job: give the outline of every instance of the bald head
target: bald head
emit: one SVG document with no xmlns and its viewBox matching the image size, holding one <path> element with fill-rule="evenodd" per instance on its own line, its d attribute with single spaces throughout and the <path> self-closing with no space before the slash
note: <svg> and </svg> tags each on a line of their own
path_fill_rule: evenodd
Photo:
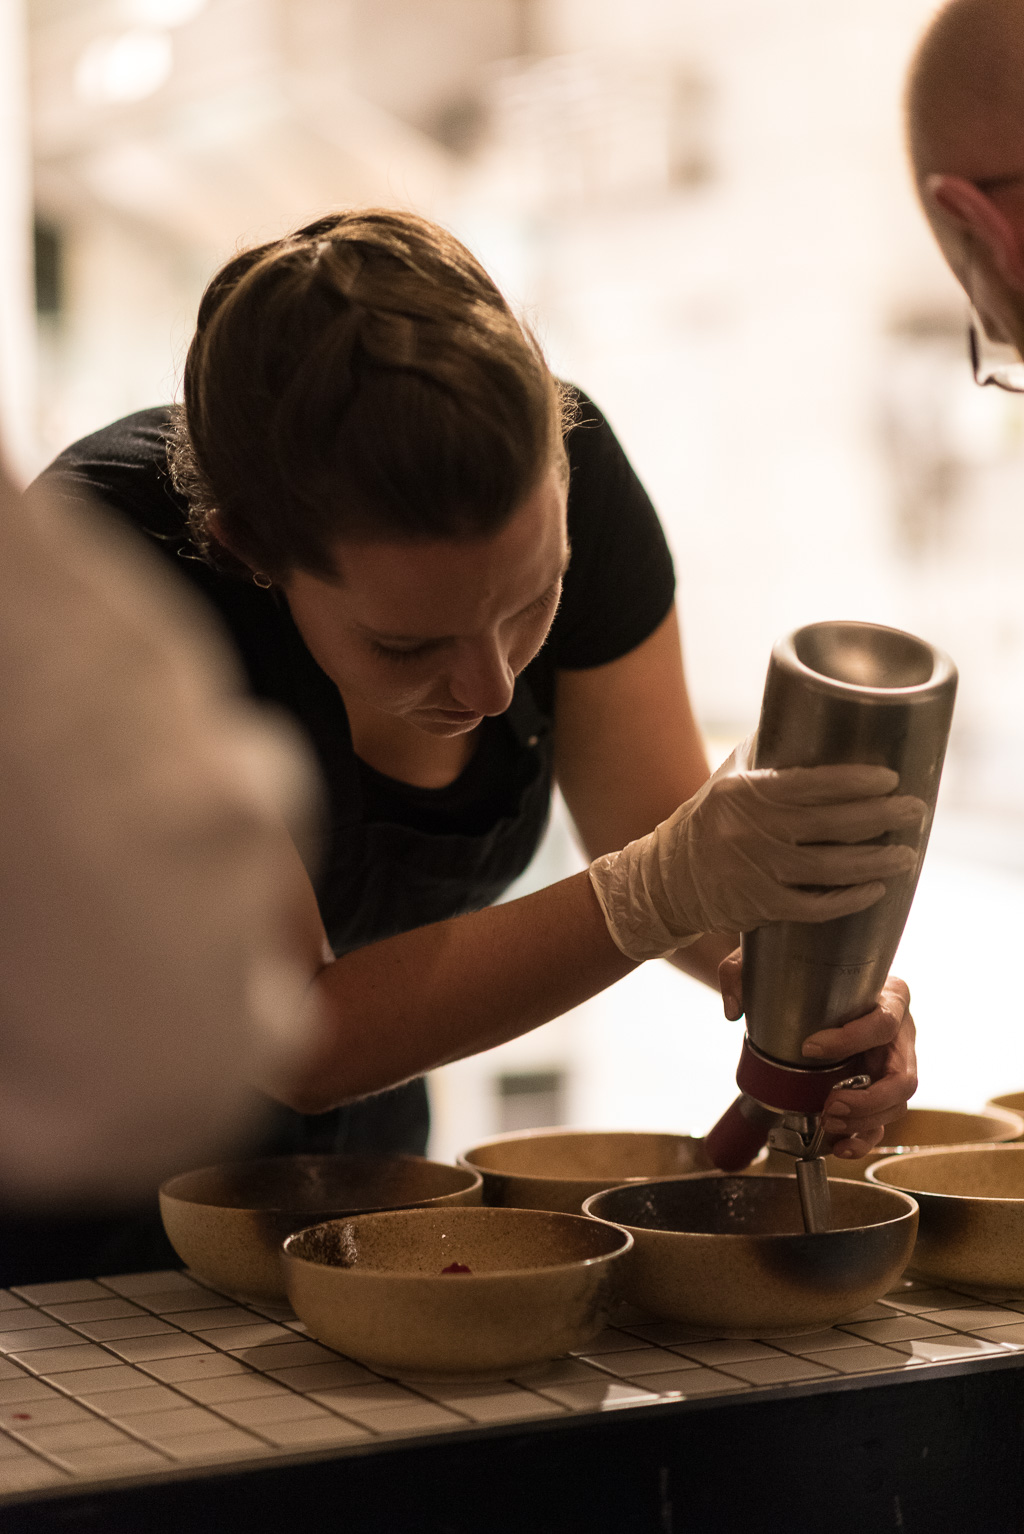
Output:
<svg viewBox="0 0 1024 1534">
<path fill-rule="evenodd" d="M 931 22 L 912 61 L 907 90 L 908 141 L 918 193 L 935 237 L 952 271 L 971 300 L 986 335 L 993 341 L 1013 346 L 1024 356 L 1024 0 L 948 0 Z"/>
<path fill-rule="evenodd" d="M 907 94 L 907 122 L 910 153 L 919 190 L 930 174 L 951 174 L 975 182 L 1024 172 L 1024 0 L 950 0 L 935 17 L 920 43 L 911 66 Z"/>
</svg>

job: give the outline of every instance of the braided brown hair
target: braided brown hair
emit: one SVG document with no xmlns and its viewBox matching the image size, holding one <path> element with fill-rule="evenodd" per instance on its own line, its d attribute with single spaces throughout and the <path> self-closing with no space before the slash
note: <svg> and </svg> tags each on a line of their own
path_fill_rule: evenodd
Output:
<svg viewBox="0 0 1024 1534">
<path fill-rule="evenodd" d="M 283 578 L 296 567 L 326 577 L 335 574 L 331 547 L 338 538 L 409 540 L 482 536 L 499 530 L 564 450 L 561 439 L 572 418 L 566 392 L 550 374 L 536 341 L 518 322 L 495 285 L 467 249 L 448 232 L 425 219 L 399 211 L 370 209 L 333 214 L 281 239 L 237 255 L 216 274 L 204 294 L 185 368 L 184 403 L 176 412 L 169 453 L 173 483 L 188 499 L 192 540 L 209 559 Z"/>
</svg>

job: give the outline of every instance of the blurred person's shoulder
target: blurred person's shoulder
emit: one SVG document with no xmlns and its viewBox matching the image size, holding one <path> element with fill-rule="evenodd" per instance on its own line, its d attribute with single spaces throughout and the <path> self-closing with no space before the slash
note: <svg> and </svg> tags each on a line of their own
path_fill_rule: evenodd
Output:
<svg viewBox="0 0 1024 1534">
<path fill-rule="evenodd" d="M 71 444 L 61 452 L 26 490 L 26 501 L 41 500 L 46 508 L 59 507 L 68 517 L 65 527 L 83 517 L 94 525 L 105 521 L 114 537 L 127 535 L 129 543 L 141 542 L 159 556 L 159 565 L 170 574 L 179 592 L 184 586 L 200 597 L 208 615 L 212 607 L 218 627 L 226 623 L 236 645 L 243 633 L 260 629 L 261 612 L 247 599 L 244 584 L 237 575 L 210 561 L 192 539 L 187 498 L 174 486 L 169 463 L 169 450 L 176 426 L 176 408 L 166 405 L 135 412 Z"/>
<path fill-rule="evenodd" d="M 157 537 L 174 537 L 185 533 L 187 508 L 183 497 L 173 488 L 168 465 L 168 443 L 172 428 L 173 407 L 164 405 L 132 413 L 76 441 L 64 449 L 29 488 L 30 496 L 40 487 L 61 500 L 98 503 Z"/>
<path fill-rule="evenodd" d="M 225 1130 L 247 1121 L 254 1083 L 271 1086 L 303 1048 L 316 1017 L 306 1014 L 309 964 L 296 942 L 299 883 L 287 830 L 303 846 L 315 819 L 316 787 L 308 754 L 286 722 L 240 698 L 230 655 L 183 584 L 174 582 L 147 545 L 83 503 L 69 506 L 42 489 L 25 498 L 5 478 L 0 466 L 0 874 L 6 938 L 0 945 L 0 1202 L 147 1197 L 162 1176 L 219 1146 Z"/>
<path fill-rule="evenodd" d="M 74 676 L 86 691 L 117 687 L 159 672 L 189 679 L 185 691 L 223 695 L 241 690 L 237 662 L 205 605 L 181 582 L 175 580 L 144 538 L 139 538 L 84 477 L 65 488 L 48 469 L 20 497 L 9 483 L 0 486 L 4 514 L 0 519 L 0 579 L 3 588 L 0 653 L 23 653 L 25 663 L 5 679 L 12 687 L 16 676 L 44 693 Z M 64 700 L 70 710 L 74 689 Z"/>
<path fill-rule="evenodd" d="M 70 764 L 83 780 L 102 762 L 108 778 L 114 761 L 134 780 L 144 781 L 146 765 L 193 757 L 198 771 L 215 780 L 211 752 L 245 787 L 244 798 L 257 783 L 267 826 L 288 825 L 299 845 L 308 848 L 319 792 L 309 751 L 287 717 L 245 698 L 244 673 L 220 623 L 187 583 L 175 579 L 149 543 L 110 517 L 86 491 L 72 503 L 50 491 L 46 475 L 21 497 L 0 471 L 0 759 L 8 752 L 25 757 L 37 748 Z"/>
</svg>

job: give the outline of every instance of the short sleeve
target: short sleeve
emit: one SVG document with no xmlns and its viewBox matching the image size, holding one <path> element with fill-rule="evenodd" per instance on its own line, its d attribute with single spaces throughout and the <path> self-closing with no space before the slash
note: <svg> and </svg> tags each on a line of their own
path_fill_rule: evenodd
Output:
<svg viewBox="0 0 1024 1534">
<path fill-rule="evenodd" d="M 639 646 L 659 625 L 672 607 L 675 585 L 672 557 L 655 509 L 604 415 L 584 393 L 574 389 L 579 405 L 578 420 L 569 433 L 566 443 L 570 466 L 568 517 L 571 557 L 564 584 L 562 602 L 544 652 L 548 665 L 560 669 L 587 669 L 612 662 Z"/>
<path fill-rule="evenodd" d="M 130 415 L 70 445 L 44 470 L 37 483 L 51 496 L 65 503 L 79 501 L 102 506 L 115 515 L 116 519 L 145 533 L 165 553 L 174 554 L 188 543 L 187 504 L 172 486 L 167 464 L 167 441 L 171 418 L 169 407 L 159 406 Z"/>
</svg>

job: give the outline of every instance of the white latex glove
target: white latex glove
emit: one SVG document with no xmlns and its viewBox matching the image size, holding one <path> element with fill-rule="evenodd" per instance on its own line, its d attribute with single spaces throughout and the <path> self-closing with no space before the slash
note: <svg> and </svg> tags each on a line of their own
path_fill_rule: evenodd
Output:
<svg viewBox="0 0 1024 1534">
<path fill-rule="evenodd" d="M 664 956 L 708 933 L 746 932 L 772 921 L 825 922 L 869 907 L 885 894 L 884 880 L 909 874 L 919 862 L 918 834 L 927 809 L 920 799 L 894 795 L 898 774 L 881 766 L 851 765 L 781 769 L 746 769 L 753 743 L 746 740 L 693 797 L 650 834 L 592 862 L 589 873 L 613 940 L 624 954 L 638 961 Z M 914 845 L 873 845 L 871 840 L 887 832 L 903 832 Z"/>
</svg>

